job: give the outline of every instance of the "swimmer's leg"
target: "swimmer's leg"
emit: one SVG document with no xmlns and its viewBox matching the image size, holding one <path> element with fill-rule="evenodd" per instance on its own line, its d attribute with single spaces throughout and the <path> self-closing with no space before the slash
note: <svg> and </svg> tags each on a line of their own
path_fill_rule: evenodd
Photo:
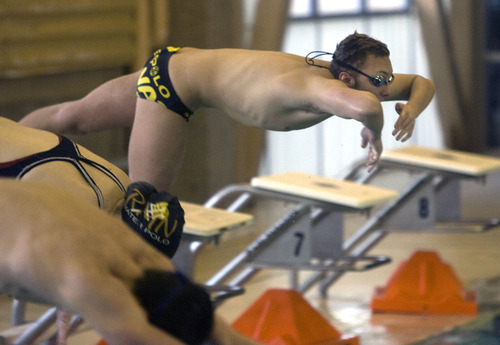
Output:
<svg viewBox="0 0 500 345">
<path fill-rule="evenodd" d="M 79 100 L 62 103 L 41 108 L 32 112 L 24 117 L 19 123 L 30 127 L 39 128 L 62 134 L 72 133 L 77 134 L 81 134 L 120 127 L 130 127 L 133 123 L 136 101 L 135 89 L 139 73 L 137 72 L 113 79 L 101 85 Z"/>
<path fill-rule="evenodd" d="M 183 118 L 160 104 L 143 99 L 137 99 L 137 104 L 135 117 L 129 145 L 129 174 L 133 181 L 145 181 L 152 184 L 159 190 L 171 190 L 173 185 L 174 180 L 179 170 L 183 160 L 187 144 L 188 136 L 188 122 Z"/>
</svg>

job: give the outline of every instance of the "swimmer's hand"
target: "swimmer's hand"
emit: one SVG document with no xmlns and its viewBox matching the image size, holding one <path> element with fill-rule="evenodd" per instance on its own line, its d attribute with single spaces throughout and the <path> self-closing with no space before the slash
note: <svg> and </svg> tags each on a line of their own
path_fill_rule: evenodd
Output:
<svg viewBox="0 0 500 345">
<path fill-rule="evenodd" d="M 391 135 L 395 136 L 396 140 L 404 142 L 408 140 L 412 135 L 414 128 L 416 115 L 412 112 L 410 107 L 406 104 L 402 103 L 397 103 L 395 107 L 396 112 L 399 114 L 399 118 L 394 125 L 394 129 Z"/>
<path fill-rule="evenodd" d="M 363 148 L 369 147 L 368 157 L 366 164 L 369 173 L 372 171 L 379 160 L 383 150 L 383 147 L 381 139 L 381 133 L 376 133 L 366 127 L 364 127 L 361 132 L 362 141 L 361 146 Z"/>
</svg>

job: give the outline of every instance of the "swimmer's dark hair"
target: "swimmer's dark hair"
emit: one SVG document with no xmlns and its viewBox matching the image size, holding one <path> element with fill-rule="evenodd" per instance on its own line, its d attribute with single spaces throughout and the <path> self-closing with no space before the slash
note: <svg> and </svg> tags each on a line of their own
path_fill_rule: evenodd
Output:
<svg viewBox="0 0 500 345">
<path fill-rule="evenodd" d="M 373 55 L 377 57 L 385 57 L 390 55 L 390 52 L 386 44 L 367 35 L 355 32 L 348 36 L 343 40 L 337 44 L 336 50 L 334 54 L 335 58 L 330 62 L 330 71 L 335 78 L 339 79 L 339 74 L 343 71 L 347 71 L 346 67 L 336 62 L 338 60 L 358 68 L 362 67 L 368 55 Z M 351 69 L 349 73 L 353 73 Z"/>
<path fill-rule="evenodd" d="M 157 270 L 147 270 L 143 276 L 135 282 L 133 291 L 142 307 L 147 311 L 149 320 L 153 324 L 189 345 L 199 345 L 206 341 L 209 337 L 213 328 L 214 314 L 212 303 L 208 294 L 202 287 L 190 281 L 180 273 Z"/>
</svg>

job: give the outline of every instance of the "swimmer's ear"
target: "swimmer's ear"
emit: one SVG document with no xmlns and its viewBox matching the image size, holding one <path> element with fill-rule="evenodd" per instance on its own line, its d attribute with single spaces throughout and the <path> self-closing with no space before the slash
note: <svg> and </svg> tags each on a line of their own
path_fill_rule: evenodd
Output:
<svg viewBox="0 0 500 345">
<path fill-rule="evenodd" d="M 354 78 L 348 73 L 344 71 L 342 71 L 341 73 L 340 71 L 339 77 L 338 79 L 343 82 L 349 87 L 354 87 L 355 83 Z"/>
</svg>

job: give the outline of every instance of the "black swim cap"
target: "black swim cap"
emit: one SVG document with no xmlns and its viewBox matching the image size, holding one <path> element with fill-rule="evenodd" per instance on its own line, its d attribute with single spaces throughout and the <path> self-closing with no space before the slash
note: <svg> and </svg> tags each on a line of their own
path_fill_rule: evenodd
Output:
<svg viewBox="0 0 500 345">
<path fill-rule="evenodd" d="M 149 320 L 154 325 L 176 337 L 189 345 L 200 345 L 208 339 L 212 331 L 214 319 L 214 309 L 209 294 L 200 286 L 194 283 L 178 272 L 170 272 L 158 270 L 147 270 L 142 278 L 136 281 L 133 291 L 139 302 L 147 312 Z"/>
<path fill-rule="evenodd" d="M 122 220 L 126 223 L 137 233 L 148 242 L 170 258 L 172 258 L 178 248 L 182 234 L 185 221 L 184 218 L 184 212 L 176 196 L 165 191 L 159 192 L 150 184 L 143 182 L 135 182 L 128 187 L 125 197 L 125 202 L 122 209 Z"/>
</svg>

